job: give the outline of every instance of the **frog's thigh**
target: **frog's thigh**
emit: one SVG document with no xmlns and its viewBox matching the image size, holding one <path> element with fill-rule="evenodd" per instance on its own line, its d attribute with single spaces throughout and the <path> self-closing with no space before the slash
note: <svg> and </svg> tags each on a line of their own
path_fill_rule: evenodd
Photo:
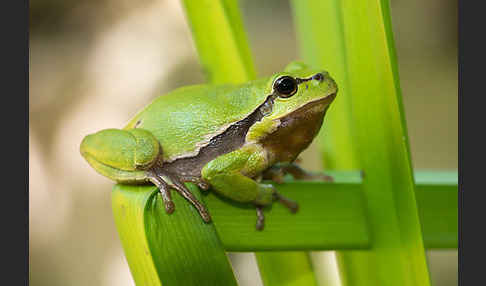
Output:
<svg viewBox="0 0 486 286">
<path fill-rule="evenodd" d="M 213 190 L 230 199 L 240 202 L 253 202 L 257 204 L 264 205 L 271 203 L 273 198 L 274 189 L 270 185 L 260 184 L 250 178 L 260 173 L 268 167 L 266 152 L 260 145 L 250 145 L 218 157 L 205 165 L 201 173 L 202 177 L 205 181 L 209 182 Z"/>
</svg>

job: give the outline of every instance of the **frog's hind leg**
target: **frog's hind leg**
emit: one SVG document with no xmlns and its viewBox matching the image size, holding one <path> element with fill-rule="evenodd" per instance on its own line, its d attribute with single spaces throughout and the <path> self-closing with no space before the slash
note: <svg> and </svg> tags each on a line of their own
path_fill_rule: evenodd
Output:
<svg viewBox="0 0 486 286">
<path fill-rule="evenodd" d="M 158 187 L 160 193 L 164 203 L 166 213 L 170 214 L 174 212 L 175 206 L 172 200 L 170 192 L 171 189 L 174 189 L 193 205 L 197 210 L 205 222 L 210 222 L 211 218 L 207 210 L 187 188 L 182 181 L 175 176 L 166 176 L 161 172 L 158 171 L 148 172 L 149 181 Z"/>
<path fill-rule="evenodd" d="M 263 210 L 263 206 L 256 205 L 257 218 L 256 229 L 259 230 L 263 230 L 264 226 L 264 219 L 265 221 Z"/>
<path fill-rule="evenodd" d="M 203 220 L 207 223 L 211 221 L 211 218 L 208 211 L 207 210 L 204 205 L 199 202 L 199 201 L 190 191 L 184 184 L 184 183 L 176 178 L 172 177 L 170 178 L 173 183 L 173 188 L 181 195 L 193 205 L 198 211 Z"/>
<path fill-rule="evenodd" d="M 166 213 L 170 214 L 174 212 L 175 206 L 173 201 L 172 200 L 170 192 L 170 188 L 169 184 L 166 183 L 162 177 L 156 174 L 150 172 L 149 177 L 149 181 L 151 182 L 158 188 L 164 203 Z"/>
</svg>

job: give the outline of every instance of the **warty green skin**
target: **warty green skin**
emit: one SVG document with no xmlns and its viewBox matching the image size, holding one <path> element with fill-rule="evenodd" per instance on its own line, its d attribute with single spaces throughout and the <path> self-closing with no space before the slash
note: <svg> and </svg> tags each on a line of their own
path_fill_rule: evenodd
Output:
<svg viewBox="0 0 486 286">
<path fill-rule="evenodd" d="M 260 208 L 278 199 L 295 212 L 298 205 L 278 195 L 272 185 L 258 183 L 259 179 L 277 163 L 292 163 L 302 150 L 308 146 L 320 128 L 325 112 L 337 93 L 337 86 L 327 72 L 313 69 L 299 62 L 291 62 L 284 71 L 269 77 L 238 85 L 199 85 L 180 88 L 155 99 L 135 116 L 122 130 L 108 129 L 85 137 L 81 145 L 81 153 L 93 168 L 103 175 L 118 182 L 129 184 L 151 182 L 159 186 L 168 214 L 174 211 L 169 189 L 175 189 L 193 203 L 206 222 L 211 218 L 205 209 L 181 183 L 189 181 L 194 182 L 204 189 L 211 189 L 235 201 L 253 203 L 257 206 L 258 218 L 257 228 L 263 228 L 263 214 Z M 287 98 L 281 97 L 274 88 L 274 82 L 283 76 L 290 76 L 301 81 L 295 94 Z M 253 116 L 257 113 L 265 115 L 249 125 L 243 135 L 226 135 L 228 130 Z M 204 155 L 210 145 L 214 146 L 211 154 L 217 152 L 217 156 Z M 325 76 L 318 81 L 312 77 L 319 73 Z M 221 138 L 222 144 L 215 144 L 216 138 Z M 153 142 L 159 142 L 160 148 L 155 148 Z M 136 142 L 146 142 L 145 146 Z M 136 133 L 132 130 L 145 130 Z"/>
</svg>

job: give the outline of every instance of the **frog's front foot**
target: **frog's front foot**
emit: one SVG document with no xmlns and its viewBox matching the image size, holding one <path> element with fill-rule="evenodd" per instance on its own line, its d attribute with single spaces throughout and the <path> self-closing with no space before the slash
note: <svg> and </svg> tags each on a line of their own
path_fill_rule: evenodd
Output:
<svg viewBox="0 0 486 286">
<path fill-rule="evenodd" d="M 333 177 L 322 173 L 313 173 L 306 170 L 294 163 L 286 163 L 282 164 L 275 165 L 265 171 L 263 175 L 263 179 L 271 180 L 278 184 L 284 183 L 284 175 L 289 174 L 295 179 L 300 180 L 321 181 L 332 182 L 334 181 Z"/>
<path fill-rule="evenodd" d="M 306 180 L 321 181 L 330 182 L 334 182 L 334 178 L 332 176 L 321 173 L 309 173 L 308 172 L 307 177 L 303 178 L 303 180 L 308 179 Z"/>
<path fill-rule="evenodd" d="M 280 184 L 284 183 L 284 179 L 285 173 L 284 173 L 282 168 L 273 166 L 268 169 L 261 175 L 260 180 L 270 180 L 278 184 Z"/>
<path fill-rule="evenodd" d="M 287 198 L 279 193 L 270 185 L 263 185 L 262 183 L 262 187 L 267 188 L 272 190 L 271 193 L 271 202 L 266 204 L 271 204 L 272 202 L 277 201 L 281 203 L 290 210 L 291 213 L 295 213 L 297 212 L 299 208 L 298 204 L 294 201 L 288 198 Z M 263 230 L 264 226 L 264 222 L 265 220 L 263 210 L 265 204 L 264 203 L 258 203 L 257 201 L 256 206 L 257 220 L 256 225 L 256 229 L 259 231 Z"/>
</svg>

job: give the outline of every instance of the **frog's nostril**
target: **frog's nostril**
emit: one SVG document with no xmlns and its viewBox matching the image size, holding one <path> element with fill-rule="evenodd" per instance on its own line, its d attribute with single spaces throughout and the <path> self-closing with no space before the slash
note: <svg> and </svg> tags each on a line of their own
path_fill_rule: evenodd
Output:
<svg viewBox="0 0 486 286">
<path fill-rule="evenodd" d="M 312 77 L 314 80 L 321 81 L 321 83 L 324 79 L 324 75 L 322 73 L 318 73 L 316 74 Z"/>
</svg>

